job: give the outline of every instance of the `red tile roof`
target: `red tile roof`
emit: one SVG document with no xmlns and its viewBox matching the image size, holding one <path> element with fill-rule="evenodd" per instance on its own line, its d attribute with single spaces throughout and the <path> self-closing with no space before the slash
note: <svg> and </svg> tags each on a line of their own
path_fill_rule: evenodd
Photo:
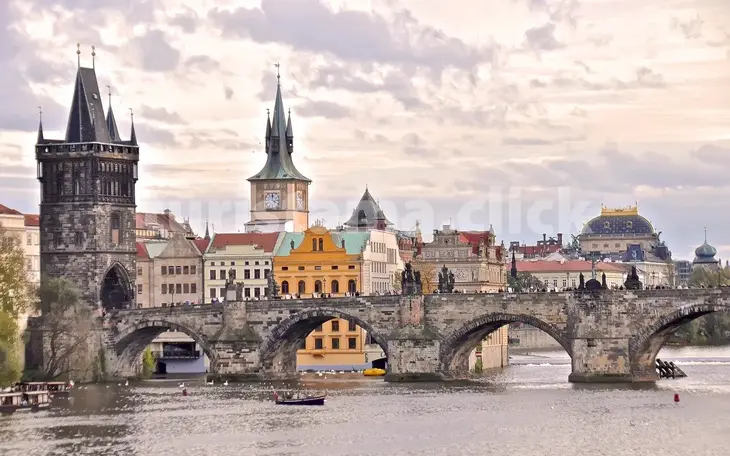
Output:
<svg viewBox="0 0 730 456">
<path fill-rule="evenodd" d="M 149 255 L 145 245 L 144 242 L 136 242 L 137 259 L 138 258 L 149 258 Z"/>
<path fill-rule="evenodd" d="M 482 238 L 484 238 L 485 242 L 489 239 L 490 235 L 489 231 L 472 231 L 468 232 L 460 232 L 459 235 L 460 241 L 466 243 L 470 244 L 472 247 L 472 253 L 477 254 L 479 250 L 479 244 Z"/>
<path fill-rule="evenodd" d="M 204 254 L 207 249 L 210 242 L 210 240 L 201 238 L 197 239 L 194 239 L 193 242 L 201 254 Z"/>
<path fill-rule="evenodd" d="M 591 261 L 576 260 L 556 261 L 539 260 L 537 261 L 517 261 L 516 265 L 518 272 L 538 273 L 555 272 L 591 272 Z M 596 262 L 596 270 L 600 272 L 625 272 L 625 268 L 620 265 L 611 263 Z"/>
<path fill-rule="evenodd" d="M 249 245 L 254 244 L 260 246 L 266 252 L 273 252 L 275 246 L 279 236 L 279 233 L 215 233 L 211 241 L 211 248 L 216 249 L 221 249 L 228 245 Z"/>
<path fill-rule="evenodd" d="M 40 226 L 40 219 L 39 215 L 35 214 L 25 214 L 24 219 L 25 217 L 25 226 Z"/>
<path fill-rule="evenodd" d="M 547 254 L 557 252 L 561 249 L 561 245 L 554 244 L 552 245 L 539 245 L 526 246 L 528 245 L 519 246 L 518 252 L 523 254 L 527 256 L 531 256 Z"/>
<path fill-rule="evenodd" d="M 0 204 L 0 214 L 7 215 L 23 215 L 23 214 L 16 210 Z"/>
<path fill-rule="evenodd" d="M 180 232 L 184 233 L 186 230 L 181 224 L 174 219 L 174 215 L 162 213 L 157 214 L 153 213 L 147 213 L 137 212 L 135 221 L 136 229 L 141 230 L 148 229 L 148 224 L 157 224 L 162 229 L 172 232 Z"/>
</svg>

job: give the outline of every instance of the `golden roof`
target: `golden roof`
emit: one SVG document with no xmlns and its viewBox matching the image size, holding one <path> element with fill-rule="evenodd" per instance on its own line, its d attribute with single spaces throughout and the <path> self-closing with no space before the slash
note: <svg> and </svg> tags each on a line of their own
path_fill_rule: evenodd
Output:
<svg viewBox="0 0 730 456">
<path fill-rule="evenodd" d="M 623 207 L 616 208 L 612 208 L 606 207 L 602 205 L 601 210 L 601 216 L 617 216 L 638 215 L 638 205 Z"/>
</svg>

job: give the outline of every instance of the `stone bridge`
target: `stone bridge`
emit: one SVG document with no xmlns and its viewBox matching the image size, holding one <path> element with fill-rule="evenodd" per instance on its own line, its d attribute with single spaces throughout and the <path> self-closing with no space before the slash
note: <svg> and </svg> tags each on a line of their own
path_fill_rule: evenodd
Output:
<svg viewBox="0 0 730 456">
<path fill-rule="evenodd" d="M 386 379 L 391 381 L 438 380 L 468 376 L 468 355 L 487 334 L 506 324 L 520 322 L 539 328 L 554 338 L 572 358 L 572 371 L 568 380 L 575 382 L 624 382 L 657 380 L 653 361 L 664 342 L 682 324 L 709 313 L 730 310 L 730 288 L 707 289 L 498 294 L 459 294 L 416 296 L 379 296 L 297 300 L 237 301 L 221 304 L 115 311 L 105 318 L 105 343 L 113 377 L 133 376 L 144 348 L 163 331 L 170 329 L 188 334 L 198 343 L 209 359 L 212 373 L 225 377 L 242 379 L 291 378 L 296 376 L 296 349 L 310 332 L 329 319 L 342 318 L 362 326 L 384 350 L 388 358 L 389 370 Z"/>
</svg>

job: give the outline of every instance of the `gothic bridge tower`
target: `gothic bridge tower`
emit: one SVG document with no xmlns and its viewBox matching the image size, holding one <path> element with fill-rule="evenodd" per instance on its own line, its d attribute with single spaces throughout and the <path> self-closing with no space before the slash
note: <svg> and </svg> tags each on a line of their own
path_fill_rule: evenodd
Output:
<svg viewBox="0 0 730 456">
<path fill-rule="evenodd" d="M 42 119 L 39 125 L 36 149 L 37 175 L 41 188 L 40 215 L 41 247 L 41 277 L 61 277 L 69 279 L 78 287 L 83 301 L 94 308 L 107 310 L 134 307 L 136 266 L 135 216 L 139 152 L 133 119 L 130 140 L 121 140 L 110 102 L 105 119 L 95 68 L 81 67 L 79 51 L 79 61 L 66 131 L 65 139 L 46 139 L 43 132 Z"/>
</svg>

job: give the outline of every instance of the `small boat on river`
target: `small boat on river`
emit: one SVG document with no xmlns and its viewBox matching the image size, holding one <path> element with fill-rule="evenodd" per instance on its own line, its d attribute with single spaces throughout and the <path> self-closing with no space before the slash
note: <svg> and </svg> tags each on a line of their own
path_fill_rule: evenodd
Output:
<svg viewBox="0 0 730 456">
<path fill-rule="evenodd" d="M 273 391 L 275 403 L 278 405 L 293 405 L 316 406 L 320 406 L 325 405 L 326 395 L 303 395 L 299 394 L 293 395 L 288 395 L 281 398 L 275 390 Z"/>
<path fill-rule="evenodd" d="M 71 388 L 71 384 L 66 382 L 47 382 L 46 385 L 47 389 L 51 394 L 51 398 L 68 398 Z"/>
<path fill-rule="evenodd" d="M 28 391 L 24 392 L 20 391 L 0 393 L 0 414 L 5 415 L 14 413 L 17 411 L 28 411 L 35 412 L 50 407 L 50 393 L 46 390 L 40 391 Z"/>
</svg>

